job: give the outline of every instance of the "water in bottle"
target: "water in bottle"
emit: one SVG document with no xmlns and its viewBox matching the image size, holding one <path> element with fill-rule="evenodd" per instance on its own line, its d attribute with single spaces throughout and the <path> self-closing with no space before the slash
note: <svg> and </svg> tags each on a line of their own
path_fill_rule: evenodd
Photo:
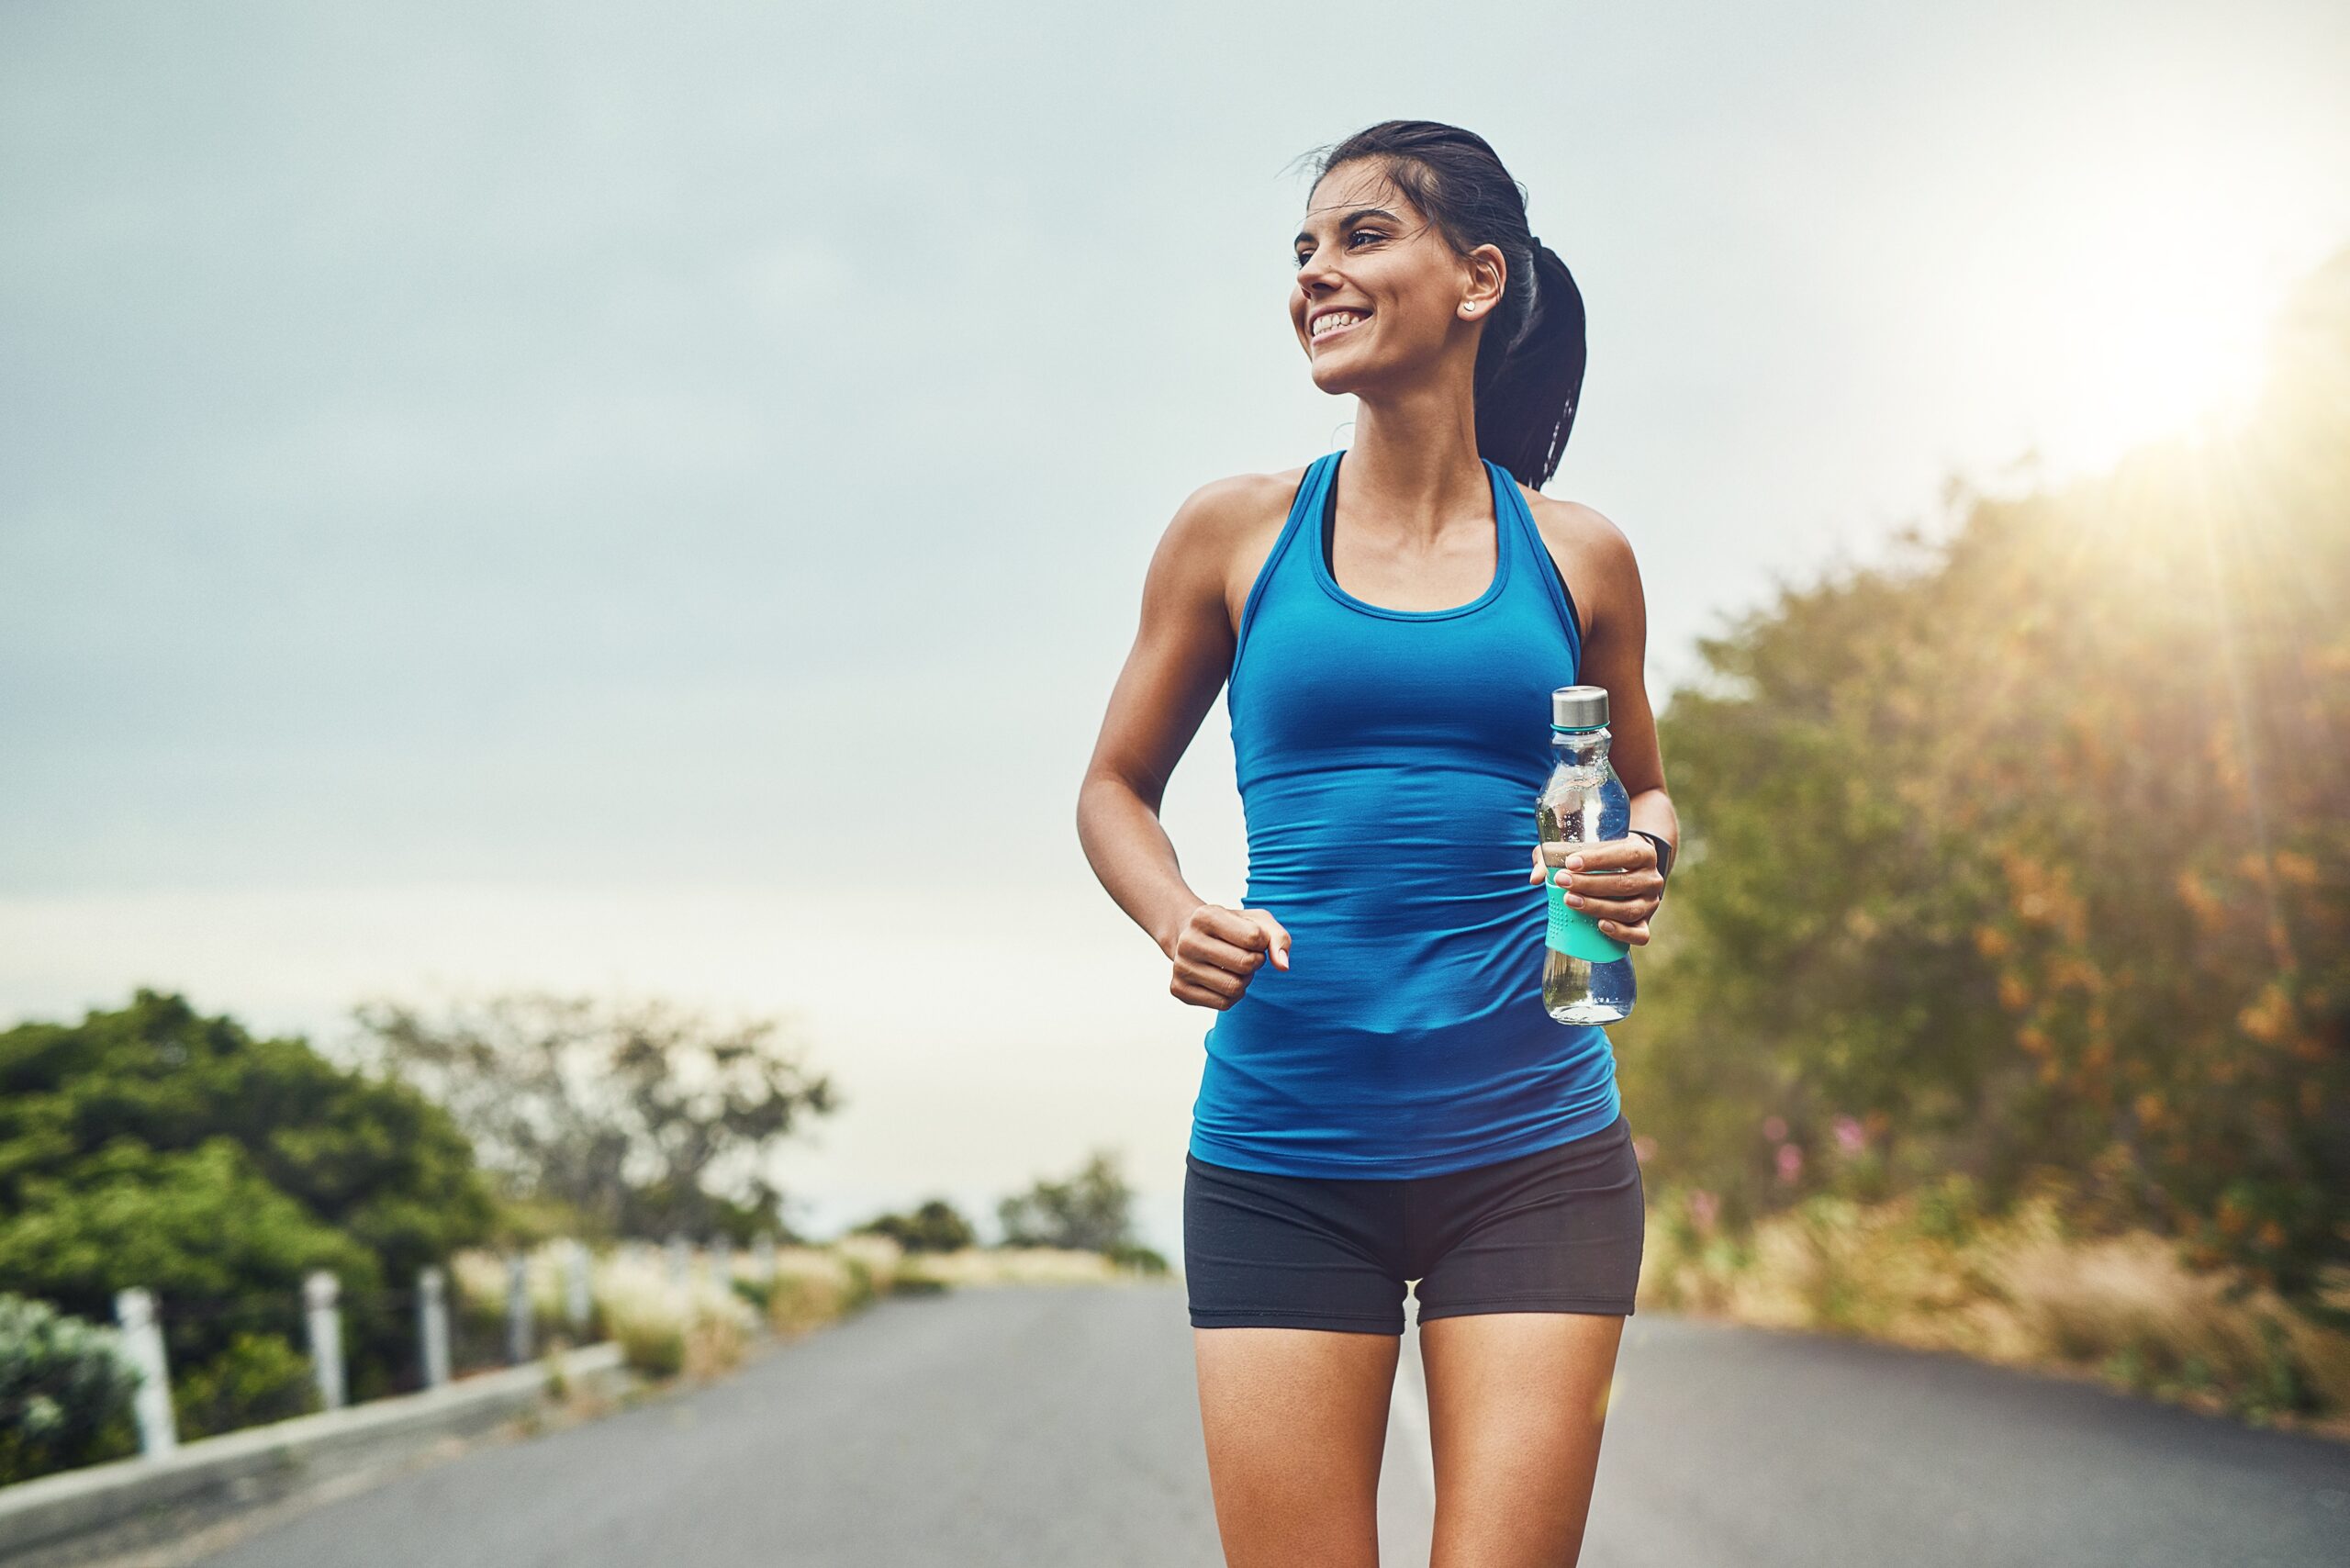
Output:
<svg viewBox="0 0 2350 1568">
<path fill-rule="evenodd" d="M 1543 978 L 1543 1003 L 1552 1018 L 1568 1025 L 1606 1024 L 1626 1017 L 1634 1006 L 1635 985 L 1628 944 L 1605 935 L 1591 915 L 1564 902 L 1564 890 L 1547 877 L 1554 876 L 1569 855 L 1586 846 L 1629 836 L 1628 796 L 1609 762 L 1608 698 L 1604 687 L 1579 685 L 1554 689 L 1551 726 L 1554 767 L 1538 799 L 1538 827 L 1546 876 L 1549 913 Z"/>
</svg>

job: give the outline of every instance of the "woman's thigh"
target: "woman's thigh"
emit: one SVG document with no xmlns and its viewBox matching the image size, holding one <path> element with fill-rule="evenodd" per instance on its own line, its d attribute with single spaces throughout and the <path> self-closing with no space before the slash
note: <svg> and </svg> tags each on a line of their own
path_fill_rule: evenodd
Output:
<svg viewBox="0 0 2350 1568">
<path fill-rule="evenodd" d="M 1620 1115 L 1606 1130 L 1553 1148 L 1425 1182 L 1414 1187 L 1414 1267 L 1425 1270 L 1416 1289 L 1437 1483 L 1433 1567 L 1549 1568 L 1575 1562 L 1584 1530 L 1624 1319 L 1632 1310 L 1644 1248 L 1644 1191 L 1628 1120 Z"/>
<path fill-rule="evenodd" d="M 1402 1183 L 1293 1177 L 1210 1165 L 1187 1156 L 1184 1209 L 1185 1276 L 1194 1334 L 1202 1416 L 1217 1519 L 1227 1564 L 1246 1568 L 1376 1568 L 1378 1483 L 1404 1321 Z"/>
<path fill-rule="evenodd" d="M 1437 1491 L 1431 1568 L 1572 1568 L 1583 1539 L 1624 1316 L 1594 1312 L 1466 1313 L 1426 1322 L 1420 1327 Z"/>
<path fill-rule="evenodd" d="M 1401 1336 L 1337 1330 L 1237 1327 L 1194 1329 L 1200 1401 L 1214 1502 L 1225 1558 L 1230 1568 L 1378 1568 L 1378 1484 Z"/>
</svg>

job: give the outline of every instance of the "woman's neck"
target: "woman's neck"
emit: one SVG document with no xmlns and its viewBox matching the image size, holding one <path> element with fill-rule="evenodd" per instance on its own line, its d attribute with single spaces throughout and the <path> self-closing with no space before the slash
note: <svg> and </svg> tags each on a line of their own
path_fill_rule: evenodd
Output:
<svg viewBox="0 0 2350 1568">
<path fill-rule="evenodd" d="M 1472 399 L 1434 387 L 1401 399 L 1361 399 L 1343 467 L 1342 503 L 1353 516 L 1376 518 L 1379 531 L 1415 543 L 1433 543 L 1452 527 L 1486 515 L 1490 485 L 1476 445 Z"/>
</svg>

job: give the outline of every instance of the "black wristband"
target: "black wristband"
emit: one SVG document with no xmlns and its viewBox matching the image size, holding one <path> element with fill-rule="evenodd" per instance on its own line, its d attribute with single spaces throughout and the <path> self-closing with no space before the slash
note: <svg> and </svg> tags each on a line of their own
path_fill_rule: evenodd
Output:
<svg viewBox="0 0 2350 1568">
<path fill-rule="evenodd" d="M 1660 876 L 1668 878 L 1673 856 L 1673 846 L 1661 836 L 1646 830 L 1632 829 L 1631 832 L 1650 840 L 1655 848 Z"/>
</svg>

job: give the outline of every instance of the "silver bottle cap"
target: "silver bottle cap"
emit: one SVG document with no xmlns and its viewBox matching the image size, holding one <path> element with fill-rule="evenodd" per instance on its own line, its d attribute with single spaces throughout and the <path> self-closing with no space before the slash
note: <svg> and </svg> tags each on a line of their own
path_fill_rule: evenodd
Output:
<svg viewBox="0 0 2350 1568">
<path fill-rule="evenodd" d="M 1576 685 L 1555 689 L 1552 695 L 1553 729 L 1587 730 L 1606 726 L 1608 721 L 1608 691 L 1603 686 Z"/>
</svg>

